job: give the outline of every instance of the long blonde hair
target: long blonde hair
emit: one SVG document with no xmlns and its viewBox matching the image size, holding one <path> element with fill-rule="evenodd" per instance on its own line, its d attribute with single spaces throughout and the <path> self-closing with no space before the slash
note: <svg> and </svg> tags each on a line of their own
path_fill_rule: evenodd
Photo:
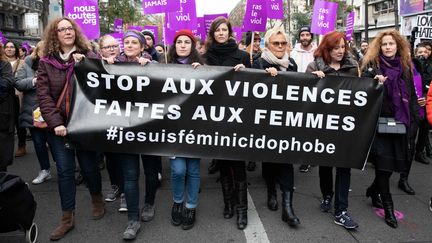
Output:
<svg viewBox="0 0 432 243">
<path fill-rule="evenodd" d="M 376 69 L 379 65 L 379 56 L 382 52 L 381 47 L 382 40 L 384 36 L 392 36 L 396 43 L 397 47 L 397 51 L 396 55 L 398 55 L 401 57 L 401 61 L 403 66 L 403 70 L 410 70 L 411 66 L 410 48 L 407 40 L 402 36 L 400 34 L 397 30 L 393 29 L 391 30 L 383 31 L 378 34 L 369 46 L 368 50 L 362 60 L 361 71 L 365 70 L 368 65 L 372 64 Z"/>
</svg>

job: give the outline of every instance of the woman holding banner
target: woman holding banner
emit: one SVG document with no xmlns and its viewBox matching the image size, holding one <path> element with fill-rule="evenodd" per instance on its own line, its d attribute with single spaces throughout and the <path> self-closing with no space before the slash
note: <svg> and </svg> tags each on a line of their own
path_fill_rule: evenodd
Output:
<svg viewBox="0 0 432 243">
<path fill-rule="evenodd" d="M 231 23 L 224 17 L 218 17 L 211 24 L 206 42 L 206 47 L 207 51 L 204 57 L 208 65 L 227 66 L 233 67 L 236 72 L 242 68 L 251 66 L 249 56 L 245 51 L 239 50 L 233 34 Z M 224 208 L 224 217 L 228 219 L 233 217 L 235 204 L 237 203 L 237 225 L 238 229 L 245 229 L 247 225 L 247 187 L 245 161 L 219 160 L 218 161 L 220 168 L 220 180 L 222 185 L 222 189 L 225 207 Z"/>
<path fill-rule="evenodd" d="M 361 68 L 362 72 L 362 76 L 377 79 L 379 83 L 384 84 L 384 97 L 382 105 L 380 117 L 393 118 L 408 130 L 419 121 L 419 109 L 413 83 L 413 74 L 411 68 L 411 61 L 409 44 L 404 37 L 400 35 L 398 31 L 393 29 L 379 33 L 370 45 L 368 51 L 363 59 Z M 389 180 L 393 171 L 400 172 L 407 171 L 407 162 L 409 150 L 409 133 L 383 133 L 377 132 L 373 142 L 370 154 L 375 165 L 375 178 L 371 186 L 367 189 L 366 196 L 371 196 L 372 200 L 372 204 L 376 207 L 382 206 L 385 213 L 385 221 L 387 225 L 394 228 L 399 227 L 394 212 L 394 208 L 392 198 L 389 187 Z"/>
<path fill-rule="evenodd" d="M 63 214 L 60 224 L 51 234 L 50 240 L 58 240 L 64 237 L 66 233 L 73 229 L 75 222 L 74 217 L 76 188 L 74 175 L 75 167 L 75 152 L 83 175 L 86 180 L 92 199 L 92 215 L 95 220 L 102 218 L 105 212 L 103 199 L 101 192 L 101 176 L 96 161 L 96 152 L 92 151 L 76 150 L 66 148 L 64 138 L 67 134 L 66 121 L 69 115 L 71 98 L 73 86 L 73 71 L 75 60 L 81 59 L 85 55 L 91 57 L 98 57 L 91 50 L 90 44 L 86 38 L 82 33 L 78 25 L 72 20 L 66 17 L 62 17 L 53 20 L 45 30 L 44 37 L 45 42 L 43 50 L 43 58 L 40 59 L 36 82 L 37 87 L 36 90 L 42 115 L 48 126 L 48 131 L 47 138 L 56 164 L 58 177 L 58 184 Z"/>
<path fill-rule="evenodd" d="M 276 187 L 276 182 L 279 183 L 282 194 L 282 220 L 286 222 L 291 226 L 295 226 L 301 223 L 295 214 L 292 207 L 294 186 L 293 164 L 281 163 L 262 162 L 262 173 L 267 185 L 267 205 L 270 210 L 275 211 L 278 209 L 278 205 Z M 288 71 L 297 72 L 297 66 L 293 59 L 289 57 L 286 50 L 289 42 L 282 26 L 280 27 L 276 27 L 268 31 L 267 32 L 264 37 L 265 43 L 265 47 L 261 54 L 261 57 L 253 62 L 252 68 L 263 69 L 272 76 L 276 76 L 279 71 Z"/>
<path fill-rule="evenodd" d="M 170 159 L 171 167 L 171 188 L 174 201 L 171 214 L 171 223 L 176 226 L 181 224 L 183 230 L 191 229 L 194 225 L 200 185 L 200 158 L 174 157 Z M 195 38 L 191 30 L 184 29 L 177 32 L 174 38 L 174 43 L 170 48 L 168 52 L 168 63 L 192 65 L 195 68 L 203 64 L 203 62 L 195 46 L 196 42 Z M 186 204 L 184 201 L 187 195 Z"/>
<path fill-rule="evenodd" d="M 335 31 L 329 33 L 324 36 L 320 44 L 314 54 L 315 59 L 307 67 L 306 72 L 312 73 L 323 79 L 326 75 L 347 76 L 359 77 L 358 64 L 349 53 L 349 47 L 344 33 Z M 353 229 L 359 226 L 347 213 L 348 203 L 348 197 L 350 185 L 351 170 L 348 168 L 336 167 L 335 192 L 333 192 L 333 167 L 323 166 L 319 166 L 320 187 L 323 198 L 320 207 L 321 211 L 328 212 L 331 208 L 331 203 L 333 195 L 335 195 L 334 208 L 334 222 L 342 226 L 347 229 Z"/>
</svg>

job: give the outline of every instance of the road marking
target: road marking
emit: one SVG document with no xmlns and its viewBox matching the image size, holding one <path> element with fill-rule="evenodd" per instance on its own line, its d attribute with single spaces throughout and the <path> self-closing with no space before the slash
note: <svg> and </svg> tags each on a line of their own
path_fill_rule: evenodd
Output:
<svg viewBox="0 0 432 243">
<path fill-rule="evenodd" d="M 261 221 L 252 199 L 248 191 L 247 195 L 248 197 L 248 223 L 247 227 L 243 230 L 245 235 L 246 241 L 248 243 L 268 243 L 270 242 L 267 236 L 266 231 Z"/>
</svg>

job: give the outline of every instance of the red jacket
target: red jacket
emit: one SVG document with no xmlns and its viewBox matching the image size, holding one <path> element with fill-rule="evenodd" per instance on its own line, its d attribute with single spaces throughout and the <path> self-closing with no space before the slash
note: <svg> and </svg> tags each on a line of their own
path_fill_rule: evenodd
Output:
<svg viewBox="0 0 432 243">
<path fill-rule="evenodd" d="M 429 90 L 427 94 L 426 107 L 426 111 L 427 119 L 430 125 L 431 124 L 432 126 L 432 88 L 429 88 Z M 429 85 L 432 85 L 432 81 L 431 84 Z"/>
</svg>

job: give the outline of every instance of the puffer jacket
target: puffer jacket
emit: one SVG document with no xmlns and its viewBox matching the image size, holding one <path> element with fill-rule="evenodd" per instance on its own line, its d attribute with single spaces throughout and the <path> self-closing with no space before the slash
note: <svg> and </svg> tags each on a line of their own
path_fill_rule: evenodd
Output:
<svg viewBox="0 0 432 243">
<path fill-rule="evenodd" d="M 32 68 L 33 63 L 34 65 L 34 60 L 31 56 L 27 56 L 24 61 L 24 65 L 17 71 L 16 77 L 15 88 L 23 93 L 23 101 L 20 113 L 19 120 L 19 126 L 22 127 L 32 128 L 33 124 L 32 113 L 39 105 L 36 92 L 36 85 L 33 85 L 32 81 L 35 76 L 35 72 Z"/>
</svg>

